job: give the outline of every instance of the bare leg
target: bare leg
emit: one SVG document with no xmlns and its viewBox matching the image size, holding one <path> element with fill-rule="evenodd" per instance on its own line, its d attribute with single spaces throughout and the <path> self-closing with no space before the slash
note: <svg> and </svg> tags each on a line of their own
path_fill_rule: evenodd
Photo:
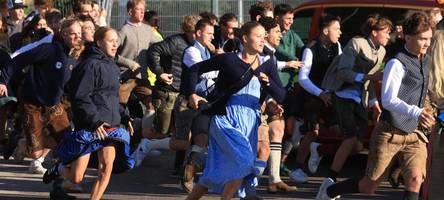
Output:
<svg viewBox="0 0 444 200">
<path fill-rule="evenodd" d="M 259 160 L 268 160 L 270 152 L 269 136 L 268 135 L 269 131 L 269 127 L 266 125 L 260 125 L 258 128 L 258 154 L 257 156 Z"/>
<path fill-rule="evenodd" d="M 225 184 L 223 193 L 222 194 L 221 200 L 227 200 L 231 199 L 240 187 L 243 179 L 237 179 L 239 180 L 234 180 L 229 182 Z"/>
<path fill-rule="evenodd" d="M 419 193 L 423 179 L 423 174 L 420 169 L 416 168 L 408 170 L 407 171 L 403 176 L 404 181 L 405 185 L 405 190 L 412 192 L 414 192 Z"/>
<path fill-rule="evenodd" d="M 96 181 L 92 189 L 91 198 L 91 200 L 100 200 L 104 193 L 106 189 L 110 179 L 113 167 L 113 163 L 115 159 L 116 153 L 115 147 L 114 145 L 110 145 L 103 148 L 98 151 L 99 166 L 98 169 L 98 176 Z"/>
<path fill-rule="evenodd" d="M 332 164 L 331 166 L 331 170 L 338 172 L 341 170 L 347 159 L 352 152 L 357 151 L 357 148 L 359 145 L 358 139 L 355 137 L 350 137 L 352 138 L 347 138 L 344 140 L 339 148 L 336 153 Z"/>
<path fill-rule="evenodd" d="M 82 181 L 89 162 L 90 154 L 86 154 L 86 155 L 80 157 L 76 160 L 70 165 L 65 167 L 61 174 L 62 176 L 66 178 L 72 182 L 76 184 L 78 184 Z"/>
<path fill-rule="evenodd" d="M 186 200 L 197 200 L 199 199 L 206 194 L 208 189 L 203 186 L 202 186 L 199 184 L 197 184 L 193 189 L 191 193 L 187 196 Z"/>
</svg>

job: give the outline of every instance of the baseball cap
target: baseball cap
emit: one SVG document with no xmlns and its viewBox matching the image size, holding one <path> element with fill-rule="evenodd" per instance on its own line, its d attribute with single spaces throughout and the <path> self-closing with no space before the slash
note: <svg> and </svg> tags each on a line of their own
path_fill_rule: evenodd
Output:
<svg viewBox="0 0 444 200">
<path fill-rule="evenodd" d="M 24 5 L 23 0 L 8 0 L 7 4 L 8 8 L 8 9 L 12 9 L 27 8 L 27 7 L 28 6 Z"/>
</svg>

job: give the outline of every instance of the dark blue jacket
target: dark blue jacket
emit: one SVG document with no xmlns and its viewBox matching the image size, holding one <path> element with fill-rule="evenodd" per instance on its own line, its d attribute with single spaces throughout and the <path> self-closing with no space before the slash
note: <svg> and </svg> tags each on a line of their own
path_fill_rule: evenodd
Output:
<svg viewBox="0 0 444 200">
<path fill-rule="evenodd" d="M 263 63 L 255 70 L 251 73 L 247 74 L 245 78 L 241 81 L 241 77 L 251 65 L 246 63 L 240 59 L 236 53 L 225 53 L 216 56 L 208 60 L 197 63 L 187 70 L 186 69 L 184 77 L 188 77 L 184 80 L 183 88 L 183 92 L 186 96 L 195 93 L 195 87 L 198 81 L 200 75 L 206 72 L 217 70 L 219 70 L 217 81 L 216 81 L 214 90 L 208 95 L 207 100 L 210 102 L 216 102 L 209 111 L 205 112 L 208 114 L 215 115 L 225 115 L 226 111 L 225 106 L 231 95 L 235 93 L 247 85 L 253 76 L 254 75 L 258 77 L 261 71 L 269 77 L 269 85 L 262 85 L 264 91 L 273 97 L 277 102 L 282 103 L 286 95 L 286 92 L 279 79 L 276 66 L 276 61 L 272 58 Z M 234 84 L 236 87 L 232 88 Z"/>
<path fill-rule="evenodd" d="M 58 42 L 47 44 L 43 44 L 35 48 L 21 54 L 17 56 L 6 64 L 2 70 L 0 81 L 1 84 L 7 84 L 15 73 L 30 65 L 29 71 L 26 75 L 23 94 L 24 102 L 31 103 L 41 106 L 52 106 L 60 103 L 61 98 L 64 93 L 64 87 L 70 78 L 72 70 L 77 64 L 77 60 L 69 57 L 69 48 L 65 45 Z"/>
<path fill-rule="evenodd" d="M 73 122 L 76 130 L 81 130 L 85 129 L 91 131 L 95 131 L 104 121 L 112 126 L 118 126 L 121 120 L 118 94 L 119 88 L 120 73 L 119 68 L 113 59 L 107 56 L 104 52 L 94 45 L 92 45 L 87 47 L 83 53 L 79 64 L 73 72 L 71 80 L 69 85 L 70 89 L 72 109 L 74 116 Z"/>
</svg>

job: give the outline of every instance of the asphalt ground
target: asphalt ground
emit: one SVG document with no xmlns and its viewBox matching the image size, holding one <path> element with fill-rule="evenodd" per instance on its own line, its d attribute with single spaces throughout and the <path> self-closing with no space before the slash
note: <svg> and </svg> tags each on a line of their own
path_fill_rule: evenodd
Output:
<svg viewBox="0 0 444 200">
<path fill-rule="evenodd" d="M 141 167 L 137 168 L 125 173 L 112 176 L 110 184 L 105 194 L 103 199 L 116 200 L 126 199 L 131 200 L 156 200 L 185 199 L 187 194 L 180 188 L 179 180 L 171 176 L 174 160 L 174 153 L 165 151 L 160 156 L 154 157 L 147 157 Z M 42 175 L 32 174 L 28 173 L 29 160 L 19 163 L 13 160 L 6 160 L 0 159 L 0 200 L 15 200 L 48 199 L 50 186 L 42 183 Z M 323 159 L 319 168 L 319 172 L 311 176 L 308 183 L 302 184 L 298 184 L 292 183 L 289 177 L 281 177 L 285 182 L 298 187 L 299 191 L 289 194 L 282 193 L 274 194 L 270 194 L 266 192 L 267 176 L 261 177 L 258 189 L 258 194 L 266 199 L 314 199 L 314 198 L 331 162 L 332 158 L 328 157 Z M 394 189 L 387 182 L 383 182 L 376 194 L 372 196 L 356 195 L 345 195 L 341 199 L 379 199 L 383 200 L 392 199 L 400 199 L 403 192 L 402 188 Z M 364 173 L 366 156 L 364 153 L 360 155 L 351 157 L 347 162 L 342 172 L 339 180 L 345 177 L 359 177 Z M 90 189 L 94 181 L 96 171 L 92 169 L 87 171 L 85 179 L 81 185 L 85 192 L 76 194 L 70 193 L 81 199 L 88 199 Z M 202 199 L 219 199 L 218 195 L 210 194 L 203 197 Z"/>
</svg>

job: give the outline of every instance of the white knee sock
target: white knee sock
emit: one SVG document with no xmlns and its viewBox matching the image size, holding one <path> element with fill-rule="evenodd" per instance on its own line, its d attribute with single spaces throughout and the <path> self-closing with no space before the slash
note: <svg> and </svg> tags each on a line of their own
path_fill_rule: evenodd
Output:
<svg viewBox="0 0 444 200">
<path fill-rule="evenodd" d="M 269 166 L 269 171 L 270 169 L 269 176 L 269 183 L 277 183 L 282 181 L 280 177 L 280 170 L 282 147 L 282 143 L 278 142 L 272 142 L 270 143 L 270 147 L 271 153 L 270 151 Z"/>
</svg>

